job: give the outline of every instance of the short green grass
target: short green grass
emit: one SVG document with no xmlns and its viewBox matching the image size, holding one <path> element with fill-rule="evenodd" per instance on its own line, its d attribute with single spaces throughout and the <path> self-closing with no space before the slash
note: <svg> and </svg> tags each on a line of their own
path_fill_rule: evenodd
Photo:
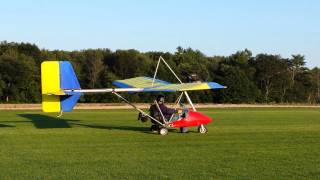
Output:
<svg viewBox="0 0 320 180">
<path fill-rule="evenodd" d="M 209 109 L 201 111 L 214 118 L 214 122 L 208 125 L 209 132 L 205 134 L 198 134 L 195 127 L 188 134 L 182 134 L 175 130 L 171 130 L 167 136 L 154 135 L 148 131 L 150 124 L 138 122 L 136 118 L 137 114 L 134 110 L 98 110 L 74 111 L 70 113 L 65 113 L 62 118 L 58 119 L 51 114 L 50 115 L 37 111 L 0 111 L 0 179 L 320 179 L 320 109 L 292 108 L 243 108 L 241 109 Z"/>
</svg>

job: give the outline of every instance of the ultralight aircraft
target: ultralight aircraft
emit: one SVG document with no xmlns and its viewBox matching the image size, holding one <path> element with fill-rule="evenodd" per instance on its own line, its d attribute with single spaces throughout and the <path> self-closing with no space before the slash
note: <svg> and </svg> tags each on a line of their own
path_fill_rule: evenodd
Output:
<svg viewBox="0 0 320 180">
<path fill-rule="evenodd" d="M 154 124 L 151 127 L 152 130 L 156 126 L 158 127 L 157 132 L 162 135 L 166 135 L 168 132 L 168 128 L 177 128 L 197 126 L 199 133 L 206 133 L 208 129 L 204 126 L 211 122 L 211 118 L 197 111 L 187 92 L 190 91 L 227 88 L 215 82 L 199 82 L 183 83 L 180 79 L 164 59 L 160 55 L 153 78 L 149 77 L 136 77 L 128 79 L 114 81 L 112 84 L 118 88 L 88 89 L 81 89 L 80 85 L 72 66 L 69 61 L 42 61 L 41 68 L 42 105 L 42 110 L 45 112 L 60 112 L 59 118 L 62 114 L 62 113 L 72 111 L 77 102 L 82 94 L 87 93 L 112 93 L 138 111 L 142 117 L 150 118 Z M 165 118 L 156 101 L 155 102 L 160 116 L 156 117 L 152 116 L 130 102 L 120 94 L 122 92 L 134 93 L 151 92 L 181 92 L 174 105 L 175 107 L 180 104 L 183 94 L 192 108 L 190 109 L 185 108 L 182 114 L 175 114 L 178 116 L 177 120 L 173 120 L 173 115 L 169 118 Z M 180 83 L 176 84 L 172 83 L 157 79 L 156 78 L 159 66 L 162 61 Z"/>
</svg>

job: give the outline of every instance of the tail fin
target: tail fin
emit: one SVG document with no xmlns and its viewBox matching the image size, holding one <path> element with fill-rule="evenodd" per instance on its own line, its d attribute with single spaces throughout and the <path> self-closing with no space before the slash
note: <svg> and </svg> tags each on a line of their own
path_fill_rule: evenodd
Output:
<svg viewBox="0 0 320 180">
<path fill-rule="evenodd" d="M 44 61 L 41 65 L 41 75 L 42 97 L 42 110 L 45 112 L 62 112 L 60 111 L 66 112 L 71 111 L 76 104 L 80 97 L 81 93 L 74 92 L 66 93 L 63 91 L 66 89 L 80 89 L 80 85 L 77 78 L 72 66 L 70 62 L 66 61 Z"/>
</svg>

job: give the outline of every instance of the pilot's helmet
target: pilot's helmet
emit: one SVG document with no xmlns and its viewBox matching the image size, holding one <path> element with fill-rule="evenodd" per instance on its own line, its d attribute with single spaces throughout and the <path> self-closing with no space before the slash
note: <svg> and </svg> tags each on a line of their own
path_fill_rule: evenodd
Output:
<svg viewBox="0 0 320 180">
<path fill-rule="evenodd" d="M 157 103 L 159 104 L 163 104 L 165 100 L 165 96 L 163 95 L 158 95 L 156 99 Z"/>
</svg>

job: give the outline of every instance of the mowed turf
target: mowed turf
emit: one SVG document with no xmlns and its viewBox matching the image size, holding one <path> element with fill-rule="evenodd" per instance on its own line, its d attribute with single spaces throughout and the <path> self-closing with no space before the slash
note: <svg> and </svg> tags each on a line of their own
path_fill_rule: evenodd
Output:
<svg viewBox="0 0 320 180">
<path fill-rule="evenodd" d="M 141 123 L 136 120 L 137 113 L 132 110 L 97 110 L 75 111 L 64 114 L 62 118 L 57 118 L 52 114 L 48 115 L 39 111 L 0 111 L 0 179 L 320 179 L 320 110 L 316 108 L 244 108 L 240 109 L 209 109 L 201 111 L 213 118 L 214 122 L 208 125 L 209 132 L 205 134 L 196 133 L 196 128 L 191 128 L 189 133 L 183 135 L 176 130 L 171 130 L 166 137 L 148 132 L 150 123 Z"/>
</svg>

